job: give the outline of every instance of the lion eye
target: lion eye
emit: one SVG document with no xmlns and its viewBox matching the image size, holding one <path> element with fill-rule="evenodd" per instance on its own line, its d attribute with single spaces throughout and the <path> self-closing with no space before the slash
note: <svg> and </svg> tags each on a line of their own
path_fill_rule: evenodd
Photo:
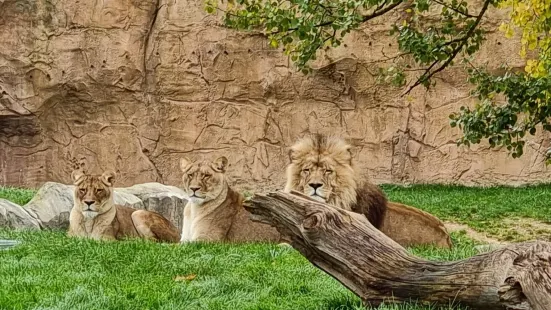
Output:
<svg viewBox="0 0 551 310">
<path fill-rule="evenodd" d="M 310 171 L 310 169 L 303 169 L 302 171 L 306 173 L 309 173 Z"/>
<path fill-rule="evenodd" d="M 80 187 L 79 192 L 83 194 L 86 192 L 86 189 L 82 188 L 81 189 Z"/>
<path fill-rule="evenodd" d="M 101 193 L 105 190 L 102 189 L 96 189 L 96 193 Z"/>
<path fill-rule="evenodd" d="M 202 177 L 205 179 L 208 179 L 212 176 L 210 174 L 206 174 Z"/>
<path fill-rule="evenodd" d="M 188 178 L 192 178 L 193 176 L 193 174 L 187 174 L 187 175 Z"/>
<path fill-rule="evenodd" d="M 326 174 L 330 174 L 333 173 L 333 170 L 328 169 L 324 172 L 326 172 Z"/>
</svg>

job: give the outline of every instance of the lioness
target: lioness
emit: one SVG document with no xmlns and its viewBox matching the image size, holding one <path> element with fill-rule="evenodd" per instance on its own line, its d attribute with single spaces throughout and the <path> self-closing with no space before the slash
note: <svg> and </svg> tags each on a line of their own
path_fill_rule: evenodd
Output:
<svg viewBox="0 0 551 310">
<path fill-rule="evenodd" d="M 230 187 L 225 173 L 228 161 L 226 157 L 221 157 L 213 161 L 206 161 L 194 162 L 187 158 L 181 158 L 180 167 L 183 173 L 182 181 L 184 190 L 189 196 L 189 200 L 184 209 L 184 221 L 181 237 L 181 242 L 196 241 L 218 241 L 237 242 L 268 241 L 277 242 L 281 240 L 279 232 L 274 228 L 268 225 L 250 220 L 248 212 L 242 206 L 243 196 Z"/>
<path fill-rule="evenodd" d="M 70 214 L 70 224 L 68 232 L 69 236 L 108 240 L 119 240 L 126 237 L 132 237 L 176 243 L 181 239 L 178 230 L 171 222 L 158 213 L 144 210 L 138 210 L 125 206 L 115 205 L 113 199 L 113 184 L 115 177 L 115 172 L 105 172 L 101 176 L 88 174 L 76 170 L 71 174 L 75 184 L 74 195 L 74 205 Z"/>
<path fill-rule="evenodd" d="M 368 182 L 360 183 L 355 170 L 352 165 L 351 147 L 342 138 L 319 135 L 301 139 L 292 146 L 289 154 L 291 161 L 287 168 L 287 180 L 285 188 L 285 193 L 293 190 L 301 192 L 319 201 L 327 203 L 346 210 L 364 214 L 373 226 L 398 243 L 403 246 L 430 244 L 446 248 L 451 248 L 451 239 L 441 220 L 432 215 L 418 209 L 398 203 L 387 201 L 386 197 L 379 187 Z"/>
<path fill-rule="evenodd" d="M 364 214 L 375 228 L 380 229 L 383 223 L 387 207 L 387 198 L 377 185 L 366 182 L 360 183 L 352 164 L 351 146 L 339 138 L 317 134 L 300 140 L 292 146 L 289 153 L 290 163 L 287 168 L 287 181 L 284 191 L 289 193 L 292 189 L 301 192 L 314 199 L 354 212 Z"/>
</svg>

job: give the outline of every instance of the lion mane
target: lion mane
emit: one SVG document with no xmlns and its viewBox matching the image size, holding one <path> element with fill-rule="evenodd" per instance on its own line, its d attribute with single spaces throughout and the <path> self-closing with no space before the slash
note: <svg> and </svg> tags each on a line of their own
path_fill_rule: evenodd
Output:
<svg viewBox="0 0 551 310">
<path fill-rule="evenodd" d="M 372 225 L 379 230 L 383 224 L 387 208 L 387 198 L 379 187 L 367 181 L 360 182 L 352 163 L 351 145 L 340 137 L 315 134 L 298 140 L 291 148 L 289 152 L 290 163 L 286 171 L 287 181 L 284 191 L 289 192 L 293 190 L 301 192 L 312 198 L 349 211 L 364 214 Z"/>
</svg>

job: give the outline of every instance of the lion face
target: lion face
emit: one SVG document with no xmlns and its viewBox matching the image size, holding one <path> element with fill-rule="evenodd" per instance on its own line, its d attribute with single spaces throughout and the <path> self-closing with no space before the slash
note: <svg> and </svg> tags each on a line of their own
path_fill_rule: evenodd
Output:
<svg viewBox="0 0 551 310">
<path fill-rule="evenodd" d="M 104 173 L 100 176 L 87 174 L 77 170 L 71 174 L 75 184 L 74 195 L 75 206 L 81 211 L 85 218 L 91 219 L 110 210 L 113 206 L 112 202 L 113 190 L 112 186 L 115 178 L 115 173 L 108 171 Z"/>
<path fill-rule="evenodd" d="M 351 146 L 342 139 L 334 137 L 328 137 L 321 135 L 314 135 L 316 136 L 304 138 L 300 140 L 292 146 L 289 154 L 291 162 L 287 168 L 287 183 L 285 189 L 286 193 L 292 190 L 299 191 L 319 201 L 335 205 L 348 210 L 352 204 L 356 202 L 356 189 L 357 187 L 356 178 L 352 164 L 352 156 L 350 150 Z"/>
<path fill-rule="evenodd" d="M 193 162 L 187 158 L 182 158 L 180 162 L 180 167 L 183 173 L 182 181 L 184 190 L 193 204 L 201 205 L 220 196 L 227 186 L 225 173 L 228 161 L 227 158 L 222 156 L 214 161 Z"/>
</svg>

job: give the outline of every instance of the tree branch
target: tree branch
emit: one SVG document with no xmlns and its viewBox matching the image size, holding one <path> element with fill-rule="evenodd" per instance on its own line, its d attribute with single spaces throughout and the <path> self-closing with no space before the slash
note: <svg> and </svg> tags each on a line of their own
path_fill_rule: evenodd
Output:
<svg viewBox="0 0 551 310">
<path fill-rule="evenodd" d="M 401 0 L 381 9 L 381 7 L 377 7 L 374 12 L 368 15 L 362 16 L 362 23 L 368 21 L 377 17 L 385 14 L 395 8 L 403 2 L 403 0 Z M 314 28 L 324 27 L 332 24 L 336 21 L 334 20 L 330 20 L 332 21 L 328 21 L 315 25 L 314 24 Z M 298 27 L 293 27 L 286 30 L 280 31 L 280 30 L 269 33 L 271 34 L 278 34 L 278 33 L 294 31 L 298 29 Z"/>
<path fill-rule="evenodd" d="M 362 22 L 366 22 L 377 17 L 385 14 L 395 8 L 403 2 L 403 0 L 400 0 L 384 8 L 379 11 L 380 8 L 377 8 L 373 13 L 362 17 Z"/>
<path fill-rule="evenodd" d="M 460 40 L 459 38 L 460 43 L 452 52 L 447 60 L 439 67 L 435 70 L 431 71 L 433 67 L 437 65 L 440 62 L 438 61 L 433 62 L 417 80 L 413 85 L 409 87 L 407 91 L 400 96 L 402 97 L 408 94 L 416 87 L 425 81 L 430 80 L 436 73 L 440 72 L 450 65 L 451 63 L 463 48 L 478 26 L 482 18 L 486 12 L 492 0 L 485 0 L 483 7 L 477 17 L 475 21 L 466 34 Z"/>
<path fill-rule="evenodd" d="M 471 18 L 477 18 L 477 16 L 466 13 L 461 11 L 446 3 L 442 1 L 436 0 L 432 0 L 432 1 L 445 7 L 449 9 L 466 17 Z"/>
<path fill-rule="evenodd" d="M 302 254 L 313 264 L 339 281 L 362 299 L 366 305 L 377 306 L 384 302 L 402 303 L 415 300 L 434 306 L 449 306 L 451 302 L 475 310 L 502 310 L 506 309 L 551 310 L 551 243 L 540 241 L 515 244 L 463 260 L 450 262 L 428 261 L 411 255 L 402 247 L 371 225 L 365 216 L 315 201 L 309 197 L 297 192 L 289 193 L 274 192 L 266 194 L 257 194 L 243 205 L 251 214 L 252 220 L 271 224 Z"/>
</svg>

